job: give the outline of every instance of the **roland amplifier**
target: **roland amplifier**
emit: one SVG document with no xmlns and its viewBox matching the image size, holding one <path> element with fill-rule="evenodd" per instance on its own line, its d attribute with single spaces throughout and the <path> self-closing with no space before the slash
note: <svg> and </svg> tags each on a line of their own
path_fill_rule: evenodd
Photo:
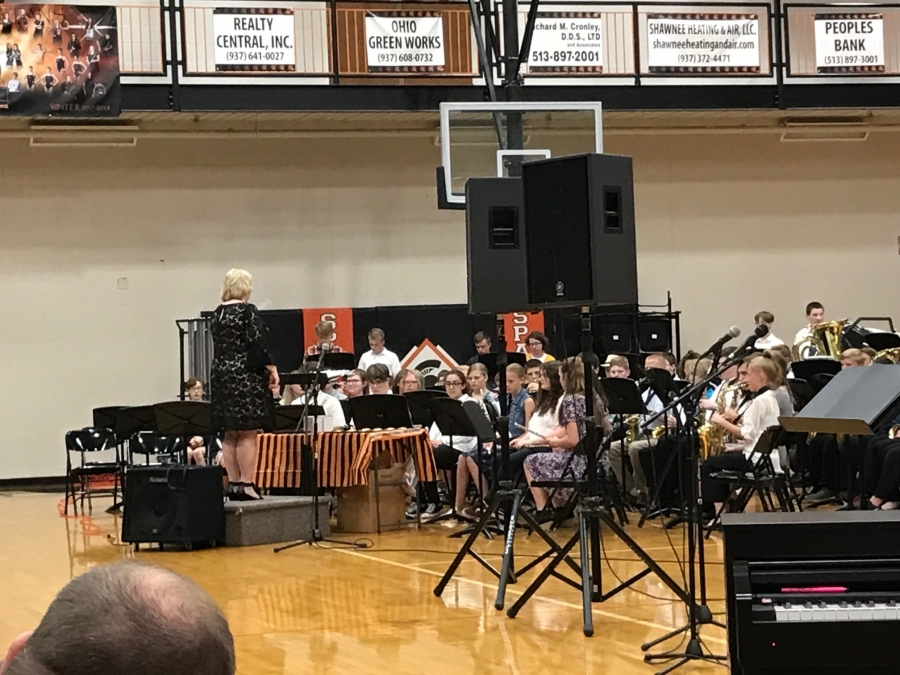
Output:
<svg viewBox="0 0 900 675">
<path fill-rule="evenodd" d="M 165 465 L 130 468 L 126 474 L 124 490 L 124 509 L 122 531 L 122 541 L 131 543 L 179 544 L 190 550 L 196 544 L 215 546 L 225 538 L 225 519 L 222 468 L 214 466 Z"/>
</svg>

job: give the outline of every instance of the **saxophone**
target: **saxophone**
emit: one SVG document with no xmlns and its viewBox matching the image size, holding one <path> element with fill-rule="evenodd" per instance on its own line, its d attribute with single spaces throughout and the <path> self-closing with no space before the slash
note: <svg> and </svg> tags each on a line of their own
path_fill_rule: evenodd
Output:
<svg viewBox="0 0 900 675">
<path fill-rule="evenodd" d="M 700 454 L 702 459 L 719 454 L 724 451 L 729 435 L 722 426 L 707 422 L 700 426 L 698 433 L 700 440 Z M 743 393 L 744 385 L 735 380 L 721 386 L 716 397 L 717 412 L 721 414 L 727 409 L 732 408 L 736 409 Z"/>
</svg>

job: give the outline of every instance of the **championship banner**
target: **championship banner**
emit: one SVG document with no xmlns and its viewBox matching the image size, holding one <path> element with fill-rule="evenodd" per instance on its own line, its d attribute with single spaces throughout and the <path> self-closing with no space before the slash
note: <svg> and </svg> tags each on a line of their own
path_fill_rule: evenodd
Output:
<svg viewBox="0 0 900 675">
<path fill-rule="evenodd" d="M 345 352 L 354 353 L 353 320 L 353 312 L 351 308 L 315 308 L 313 309 L 304 309 L 302 315 L 303 319 L 303 346 L 304 350 L 318 343 L 318 338 L 315 331 L 316 325 L 323 321 L 331 321 L 334 325 L 334 344 Z"/>
<path fill-rule="evenodd" d="M 215 8 L 213 12 L 213 29 L 215 44 L 214 57 L 216 72 L 294 72 L 296 65 L 294 22 L 293 9 L 265 9 Z"/>
<path fill-rule="evenodd" d="M 0 8 L 0 45 L 5 44 L 5 68 L 0 62 L 0 109 L 10 114 L 33 116 L 115 116 L 119 114 L 120 104 L 117 15 L 115 7 L 33 4 L 3 4 Z"/>
<path fill-rule="evenodd" d="M 544 332 L 544 318 L 542 310 L 533 312 L 517 312 L 504 314 L 504 328 L 509 351 L 527 353 L 526 337 L 533 331 Z"/>
<path fill-rule="evenodd" d="M 406 12 L 389 12 L 367 13 L 365 20 L 367 65 L 368 72 L 373 73 L 396 72 L 443 72 L 445 64 L 443 22 L 442 17 L 438 14 L 427 12 L 410 11 Z"/>
<path fill-rule="evenodd" d="M 816 14 L 814 23 L 815 33 L 816 68 L 818 73 L 885 73 L 883 14 L 877 13 L 865 14 L 855 13 L 846 14 Z"/>
<path fill-rule="evenodd" d="M 755 14 L 648 14 L 647 19 L 648 47 L 648 69 L 650 73 L 741 73 L 760 74 L 759 16 Z"/>
<path fill-rule="evenodd" d="M 597 12 L 539 12 L 536 18 L 529 56 L 528 73 L 603 73 L 602 25 L 601 14 Z"/>
</svg>

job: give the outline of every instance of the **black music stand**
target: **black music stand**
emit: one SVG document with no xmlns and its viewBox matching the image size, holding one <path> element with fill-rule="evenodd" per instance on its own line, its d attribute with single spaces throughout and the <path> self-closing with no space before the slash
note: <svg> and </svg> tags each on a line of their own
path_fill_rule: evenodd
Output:
<svg viewBox="0 0 900 675">
<path fill-rule="evenodd" d="M 500 370 L 497 353 L 478 354 L 477 362 L 485 365 L 488 371 L 489 381 L 492 381 L 498 374 Z M 517 363 L 524 366 L 527 361 L 526 354 L 519 352 L 506 352 L 507 364 Z"/>
<path fill-rule="evenodd" d="M 345 421 L 348 427 L 354 426 L 355 428 L 355 423 L 352 418 L 353 411 L 351 406 L 350 399 L 340 399 L 340 404 L 344 413 Z"/>
<path fill-rule="evenodd" d="M 171 401 L 151 406 L 153 412 L 155 432 L 160 435 L 189 437 L 194 436 L 210 436 L 215 433 L 211 421 L 211 406 L 209 402 L 191 401 Z"/>
<path fill-rule="evenodd" d="M 358 362 L 355 354 L 346 352 L 335 352 L 325 351 L 322 360 L 322 370 L 329 371 L 347 371 L 355 369 Z M 305 355 L 304 362 L 319 360 L 319 355 Z"/>
<path fill-rule="evenodd" d="M 646 407 L 639 390 L 636 382 L 630 379 L 618 378 L 602 378 L 600 382 L 608 402 L 608 414 L 619 416 L 620 428 L 624 423 L 624 416 L 637 415 L 646 413 Z M 627 449 L 624 435 L 620 438 L 622 461 L 622 475 L 625 476 L 625 464 L 627 456 Z M 624 499 L 628 497 L 624 482 L 620 489 Z M 623 525 L 629 522 L 622 512 Z M 617 430 L 613 430 L 614 435 Z"/>
<path fill-rule="evenodd" d="M 435 398 L 447 398 L 446 392 L 442 390 L 426 390 L 410 392 L 403 395 L 407 402 L 413 424 L 429 430 L 435 419 L 433 409 L 431 403 Z"/>
<path fill-rule="evenodd" d="M 320 352 L 314 373 L 290 373 L 279 377 L 285 385 L 298 384 L 304 387 L 304 405 L 293 406 L 300 410 L 298 415 L 282 413 L 296 419 L 295 433 L 299 432 L 302 426 L 311 418 L 312 422 L 310 433 L 304 435 L 301 445 L 301 494 L 312 495 L 314 515 L 313 520 L 313 528 L 310 536 L 273 549 L 277 553 L 303 545 L 318 545 L 321 541 L 349 548 L 365 548 L 365 544 L 358 541 L 352 542 L 324 537 L 321 532 L 319 510 L 319 491 L 317 470 L 320 459 L 315 449 L 318 435 L 317 424 L 318 417 L 325 414 L 324 409 L 317 404 L 319 394 L 328 381 L 327 375 L 321 371 L 329 353 Z"/>
<path fill-rule="evenodd" d="M 116 411 L 116 417 L 114 429 L 119 442 L 125 442 L 135 433 L 141 431 L 147 431 L 156 432 L 156 427 L 155 414 L 152 405 L 145 406 L 124 407 Z"/>
<path fill-rule="evenodd" d="M 841 362 L 830 358 L 813 358 L 800 361 L 796 361 L 791 364 L 791 371 L 795 378 L 805 380 L 811 384 L 816 376 L 827 375 L 835 375 L 842 371 Z"/>
<path fill-rule="evenodd" d="M 93 409 L 93 427 L 95 428 L 115 430 L 118 410 L 123 410 L 124 406 L 107 406 Z"/>
<path fill-rule="evenodd" d="M 900 336 L 892 332 L 879 332 L 875 333 L 870 333 L 864 337 L 865 343 L 871 348 L 877 351 L 881 351 L 900 347 Z"/>
<path fill-rule="evenodd" d="M 357 397 L 349 400 L 355 427 L 357 430 L 372 429 L 412 428 L 409 408 L 405 397 L 388 394 L 383 395 L 372 395 Z"/>
<path fill-rule="evenodd" d="M 316 405 L 303 406 L 299 405 L 279 406 L 275 406 L 275 423 L 273 433 L 296 433 L 303 428 L 305 420 L 312 419 L 315 428 L 318 418 L 326 414 L 323 407 Z M 300 495 L 307 496 L 315 496 L 317 489 L 314 473 L 315 469 L 313 458 L 312 445 L 302 444 L 300 462 Z"/>
</svg>

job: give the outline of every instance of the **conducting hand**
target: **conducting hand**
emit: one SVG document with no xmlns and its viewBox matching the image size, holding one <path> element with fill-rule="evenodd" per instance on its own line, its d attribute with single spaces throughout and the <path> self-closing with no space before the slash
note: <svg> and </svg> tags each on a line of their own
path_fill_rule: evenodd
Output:
<svg viewBox="0 0 900 675">
<path fill-rule="evenodd" d="M 269 389 L 275 392 L 279 389 L 280 383 L 279 375 L 276 366 L 268 366 L 269 374 Z"/>
</svg>

